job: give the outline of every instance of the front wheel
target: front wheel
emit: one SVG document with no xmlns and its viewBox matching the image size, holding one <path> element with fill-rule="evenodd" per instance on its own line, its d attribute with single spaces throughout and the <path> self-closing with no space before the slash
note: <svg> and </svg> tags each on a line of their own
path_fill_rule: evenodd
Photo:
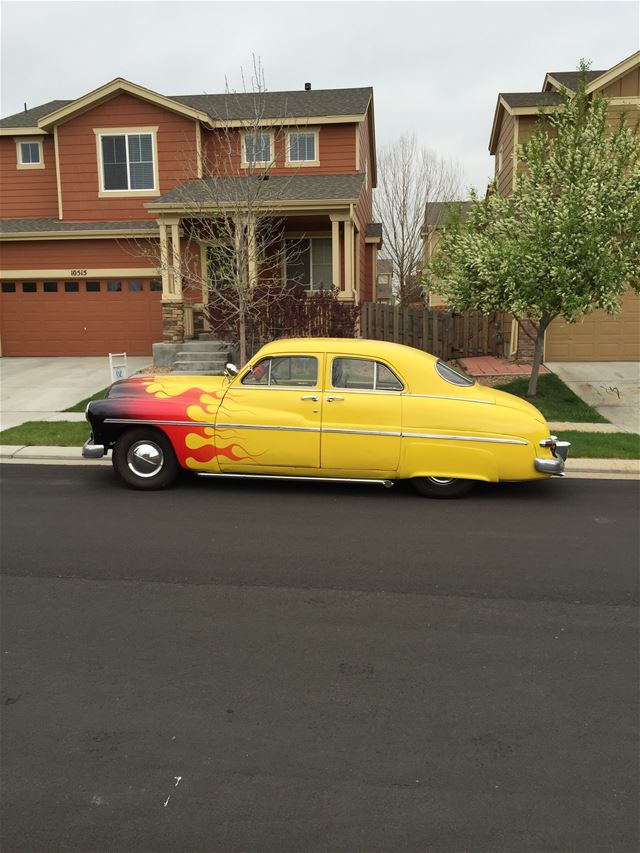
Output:
<svg viewBox="0 0 640 853">
<path fill-rule="evenodd" d="M 424 497 L 447 499 L 459 498 L 469 492 L 473 487 L 475 483 L 471 480 L 453 478 L 435 477 L 418 477 L 412 479 L 412 483 L 417 492 Z"/>
<path fill-rule="evenodd" d="M 177 478 L 180 468 L 170 441 L 160 430 L 134 429 L 126 432 L 117 440 L 113 454 L 113 465 L 116 472 L 128 487 L 140 490 L 155 490 L 162 489 L 169 485 Z"/>
</svg>

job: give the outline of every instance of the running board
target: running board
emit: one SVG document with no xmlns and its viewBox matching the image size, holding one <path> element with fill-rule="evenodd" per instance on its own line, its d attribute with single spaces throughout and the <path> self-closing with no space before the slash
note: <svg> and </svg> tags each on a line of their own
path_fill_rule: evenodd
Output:
<svg viewBox="0 0 640 853">
<path fill-rule="evenodd" d="M 381 485 L 387 488 L 391 488 L 394 484 L 392 480 L 384 479 L 349 478 L 329 477 L 321 477 L 289 475 L 242 474 L 240 473 L 222 473 L 196 472 L 198 476 L 222 478 L 234 478 L 296 481 L 323 482 Z"/>
</svg>

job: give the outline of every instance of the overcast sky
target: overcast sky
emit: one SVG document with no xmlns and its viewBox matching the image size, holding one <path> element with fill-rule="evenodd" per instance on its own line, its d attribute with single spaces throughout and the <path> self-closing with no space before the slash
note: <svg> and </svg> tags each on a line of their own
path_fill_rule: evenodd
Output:
<svg viewBox="0 0 640 853">
<path fill-rule="evenodd" d="M 546 71 L 574 70 L 582 56 L 592 62 L 592 68 L 608 68 L 640 47 L 640 4 L 633 2 L 355 2 L 126 2 L 103 0 L 76 2 L 22 2 L 1 3 L 2 45 L 1 113 L 3 117 L 50 100 L 75 98 L 119 75 L 166 95 L 223 92 L 227 76 L 232 87 L 241 88 L 240 67 L 250 68 L 252 52 L 261 58 L 268 90 L 301 89 L 308 80 L 315 89 L 373 85 L 378 148 L 405 132 L 414 132 L 422 143 L 462 164 L 466 183 L 483 190 L 493 167 L 487 148 L 498 91 L 539 91 Z"/>
</svg>

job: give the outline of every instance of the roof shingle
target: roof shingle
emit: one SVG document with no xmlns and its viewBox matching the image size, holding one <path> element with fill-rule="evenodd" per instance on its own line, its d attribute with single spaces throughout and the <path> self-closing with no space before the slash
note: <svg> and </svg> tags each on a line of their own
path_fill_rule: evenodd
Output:
<svg viewBox="0 0 640 853">
<path fill-rule="evenodd" d="M 150 203 L 150 207 L 160 204 L 191 205 L 241 204 L 250 199 L 253 203 L 299 200 L 357 200 L 364 183 L 364 173 L 352 174 L 304 175 L 270 175 L 265 179 L 259 176 L 222 176 L 188 181 L 173 188 Z"/>
<path fill-rule="evenodd" d="M 71 222 L 67 222 L 54 218 L 39 218 L 35 219 L 8 219 L 0 220 L 0 234 L 36 233 L 88 231 L 134 231 L 147 230 L 152 231 L 157 230 L 157 222 L 153 220 L 129 221 Z"/>
</svg>

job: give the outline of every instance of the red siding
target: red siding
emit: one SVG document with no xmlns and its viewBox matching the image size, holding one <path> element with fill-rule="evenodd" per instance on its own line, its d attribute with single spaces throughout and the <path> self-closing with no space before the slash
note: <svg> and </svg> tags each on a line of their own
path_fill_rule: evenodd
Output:
<svg viewBox="0 0 640 853">
<path fill-rule="evenodd" d="M 369 127 L 367 119 L 360 123 L 359 132 L 360 172 L 366 172 L 367 177 L 360 198 L 356 207 L 356 213 L 363 228 L 372 220 L 372 200 L 371 169 L 369 145 Z"/>
<path fill-rule="evenodd" d="M 58 217 L 58 211 L 54 144 L 52 136 L 42 137 L 45 169 L 17 169 L 17 155 L 16 142 L 13 137 L 0 137 L 0 217 L 8 219 L 50 217 Z"/>
<path fill-rule="evenodd" d="M 355 145 L 355 124 L 337 124 L 335 125 L 321 125 L 319 131 L 319 154 L 320 166 L 309 166 L 289 167 L 285 166 L 285 153 L 286 133 L 281 129 L 274 129 L 275 155 L 275 165 L 269 170 L 269 174 L 311 174 L 354 173 L 356 168 Z M 203 131 L 203 149 L 205 153 L 205 169 L 210 174 L 233 174 L 240 171 L 241 131 L 230 131 L 228 135 L 221 131 Z"/>
<path fill-rule="evenodd" d="M 143 206 L 155 196 L 129 198 L 125 197 L 99 198 L 98 163 L 95 128 L 116 128 L 157 126 L 158 164 L 160 191 L 164 193 L 180 182 L 196 177 L 196 122 L 178 115 L 127 94 L 121 94 L 57 127 L 62 190 L 63 218 L 70 221 L 137 219 L 156 218 Z"/>
<path fill-rule="evenodd" d="M 97 269 L 116 268 L 154 268 L 153 259 L 143 257 L 134 242 L 128 243 L 124 240 L 90 239 L 82 240 L 18 241 L 3 243 L 0 261 L 0 267 L 4 270 L 32 270 L 92 268 Z"/>
</svg>

